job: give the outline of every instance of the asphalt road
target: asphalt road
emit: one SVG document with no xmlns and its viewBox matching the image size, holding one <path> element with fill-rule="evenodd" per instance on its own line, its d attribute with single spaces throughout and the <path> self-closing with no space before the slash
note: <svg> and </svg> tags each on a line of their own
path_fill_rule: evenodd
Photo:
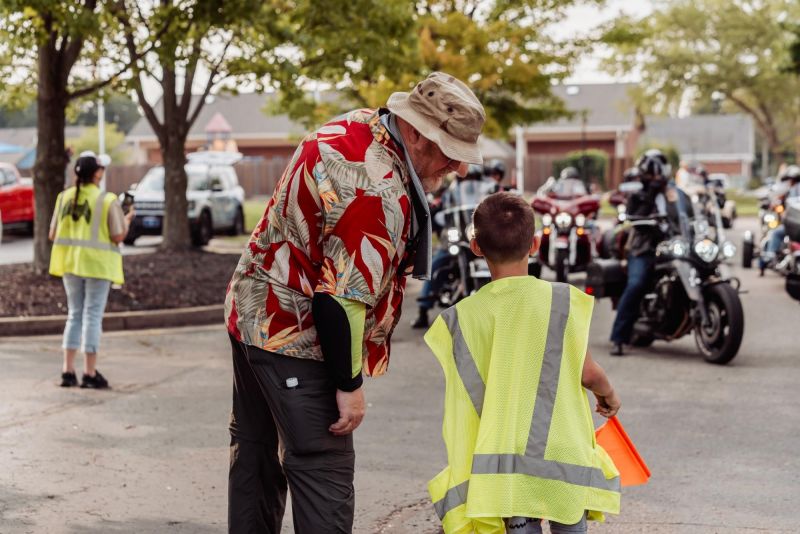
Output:
<svg viewBox="0 0 800 534">
<path fill-rule="evenodd" d="M 221 326 L 177 330 L 106 334 L 99 366 L 115 388 L 110 391 L 63 390 L 55 386 L 60 368 L 58 336 L 0 340 L 0 531 L 5 534 L 34 532 L 84 534 L 127 533 L 224 533 L 226 520 L 227 421 L 231 391 L 229 345 Z M 800 367 L 797 330 L 800 306 L 784 293 L 780 277 L 741 271 L 747 332 L 739 356 L 725 368 L 703 363 L 690 338 L 639 350 L 621 359 L 608 356 L 607 336 L 614 317 L 607 300 L 596 304 L 590 349 L 615 383 L 623 402 L 620 418 L 654 474 L 649 485 L 624 489 L 622 514 L 589 529 L 598 533 L 712 533 L 795 532 L 799 531 L 800 459 L 796 452 L 800 426 L 800 401 L 796 392 Z M 443 375 L 417 332 L 410 329 L 417 283 L 411 283 L 404 318 L 394 337 L 392 362 L 387 376 L 367 382 L 368 414 L 357 434 L 356 533 L 434 533 L 439 530 L 427 499 L 426 482 L 444 466 L 444 449 L 440 436 Z"/>
</svg>

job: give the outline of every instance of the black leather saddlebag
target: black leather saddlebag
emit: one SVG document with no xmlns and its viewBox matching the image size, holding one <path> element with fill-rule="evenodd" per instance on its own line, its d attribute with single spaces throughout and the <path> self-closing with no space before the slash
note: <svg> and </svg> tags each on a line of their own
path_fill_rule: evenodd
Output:
<svg viewBox="0 0 800 534">
<path fill-rule="evenodd" d="M 786 235 L 793 241 L 800 242 L 800 204 L 796 203 L 787 202 L 786 212 L 783 221 L 786 231 Z"/>
<path fill-rule="evenodd" d="M 596 259 L 587 266 L 586 287 L 586 292 L 598 298 L 604 298 L 606 297 L 617 298 L 621 296 L 624 290 L 626 283 L 626 275 L 624 271 L 620 260 L 614 259 Z"/>
</svg>

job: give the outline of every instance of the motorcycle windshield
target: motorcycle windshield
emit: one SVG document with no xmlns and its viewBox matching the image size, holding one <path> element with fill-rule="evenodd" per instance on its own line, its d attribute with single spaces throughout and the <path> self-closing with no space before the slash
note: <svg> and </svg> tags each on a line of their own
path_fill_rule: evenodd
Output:
<svg viewBox="0 0 800 534">
<path fill-rule="evenodd" d="M 447 225 L 457 227 L 463 231 L 472 221 L 472 215 L 475 209 L 482 199 L 494 192 L 495 187 L 495 183 L 479 180 L 463 180 L 452 184 L 442 199 L 443 213 Z"/>
</svg>

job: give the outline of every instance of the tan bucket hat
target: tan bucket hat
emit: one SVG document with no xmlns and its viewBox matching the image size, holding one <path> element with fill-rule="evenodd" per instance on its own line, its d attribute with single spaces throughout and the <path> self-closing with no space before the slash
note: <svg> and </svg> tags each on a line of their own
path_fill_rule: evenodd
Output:
<svg viewBox="0 0 800 534">
<path fill-rule="evenodd" d="M 440 72 L 433 72 L 410 92 L 396 92 L 389 97 L 386 108 L 409 123 L 425 137 L 438 145 L 441 150 L 448 158 L 461 162 L 482 164 L 483 160 L 478 145 L 478 139 L 485 121 L 485 110 L 475 95 L 463 82 L 448 74 Z"/>
</svg>

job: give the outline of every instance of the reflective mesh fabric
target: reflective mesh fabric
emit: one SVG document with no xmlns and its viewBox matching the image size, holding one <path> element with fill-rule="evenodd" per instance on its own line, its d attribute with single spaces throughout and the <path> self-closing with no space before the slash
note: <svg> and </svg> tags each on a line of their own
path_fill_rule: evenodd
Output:
<svg viewBox="0 0 800 534">
<path fill-rule="evenodd" d="M 492 282 L 478 292 L 442 314 L 425 337 L 442 365 L 447 379 L 443 435 L 448 451 L 449 466 L 428 485 L 446 533 L 472 528 L 478 533 L 476 518 L 494 527 L 498 518 L 516 516 L 541 518 L 568 524 L 576 523 L 588 509 L 590 519 L 602 519 L 602 512 L 619 513 L 619 478 L 611 460 L 595 443 L 590 407 L 581 380 L 594 299 L 575 288 L 564 284 L 551 284 L 532 277 L 513 277 Z"/>
</svg>

